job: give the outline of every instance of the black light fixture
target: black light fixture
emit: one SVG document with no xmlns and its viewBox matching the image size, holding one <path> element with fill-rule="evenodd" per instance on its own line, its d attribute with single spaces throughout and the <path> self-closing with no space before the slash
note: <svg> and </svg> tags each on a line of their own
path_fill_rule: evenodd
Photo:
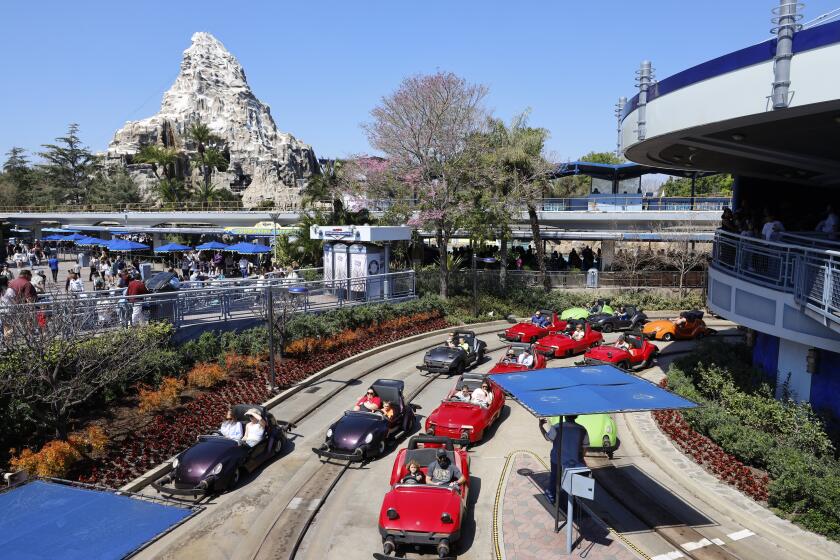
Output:
<svg viewBox="0 0 840 560">
<path fill-rule="evenodd" d="M 811 374 L 815 374 L 818 373 L 819 363 L 819 350 L 816 348 L 809 348 L 806 359 L 806 371 Z"/>
<path fill-rule="evenodd" d="M 399 516 L 396 510 L 392 507 L 389 507 L 387 511 L 387 515 L 388 519 L 394 520 L 398 518 Z"/>
</svg>

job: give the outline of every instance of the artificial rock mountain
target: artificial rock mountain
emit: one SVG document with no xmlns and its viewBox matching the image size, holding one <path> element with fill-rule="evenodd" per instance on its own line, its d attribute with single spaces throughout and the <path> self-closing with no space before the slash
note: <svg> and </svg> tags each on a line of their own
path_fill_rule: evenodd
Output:
<svg viewBox="0 0 840 560">
<path fill-rule="evenodd" d="M 187 132 L 194 123 L 201 122 L 222 142 L 221 149 L 230 154 L 230 165 L 227 172 L 217 172 L 212 176 L 215 186 L 241 192 L 245 206 L 254 206 L 263 201 L 292 202 L 299 198 L 299 184 L 317 170 L 318 164 L 313 149 L 287 133 L 278 131 L 269 108 L 256 97 L 248 85 L 244 71 L 237 59 L 211 33 L 200 32 L 193 34 L 191 46 L 184 51 L 179 75 L 169 90 L 164 94 L 160 110 L 156 115 L 139 121 L 130 121 L 116 133 L 107 150 L 107 158 L 112 162 L 123 161 L 145 196 L 152 198 L 157 180 L 150 165 L 131 163 L 131 157 L 145 145 L 156 144 L 175 148 L 188 155 L 196 149 L 187 138 Z M 198 181 L 198 170 L 192 170 L 191 180 Z"/>
</svg>

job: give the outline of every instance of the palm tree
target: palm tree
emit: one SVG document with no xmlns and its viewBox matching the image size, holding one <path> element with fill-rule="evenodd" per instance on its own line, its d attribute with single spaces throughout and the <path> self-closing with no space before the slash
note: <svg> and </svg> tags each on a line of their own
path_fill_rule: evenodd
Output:
<svg viewBox="0 0 840 560">
<path fill-rule="evenodd" d="M 336 160 L 327 162 L 322 164 L 320 173 L 310 177 L 301 194 L 302 195 L 301 202 L 304 208 L 313 208 L 316 203 L 328 200 L 332 200 L 333 212 L 333 217 L 337 216 L 342 210 L 343 205 L 341 199 L 335 195 L 340 187 L 341 175 L 340 177 L 341 162 Z"/>
<path fill-rule="evenodd" d="M 220 139 L 212 134 L 208 126 L 197 121 L 188 129 L 188 137 L 196 146 L 196 153 L 190 157 L 198 165 L 203 178 L 203 184 L 193 192 L 193 198 L 201 202 L 207 202 L 221 198 L 219 190 L 211 184 L 213 171 L 227 171 L 229 164 L 229 157 L 215 146 L 221 143 Z"/>
<path fill-rule="evenodd" d="M 154 173 L 157 179 L 162 180 L 159 171 L 162 170 L 165 179 L 172 179 L 174 174 L 174 166 L 178 156 L 178 152 L 174 149 L 153 144 L 144 146 L 141 149 L 133 158 L 133 162 L 151 164 Z"/>
</svg>

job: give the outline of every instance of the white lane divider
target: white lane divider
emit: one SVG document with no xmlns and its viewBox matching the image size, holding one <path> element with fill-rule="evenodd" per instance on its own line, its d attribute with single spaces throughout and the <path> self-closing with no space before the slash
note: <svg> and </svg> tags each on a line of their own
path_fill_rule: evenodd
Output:
<svg viewBox="0 0 840 560">
<path fill-rule="evenodd" d="M 718 538 L 713 538 L 712 537 L 711 542 L 719 546 L 721 546 L 725 545 L 725 543 L 722 539 Z"/>
<path fill-rule="evenodd" d="M 675 560 L 681 558 L 685 558 L 685 556 L 682 552 L 678 551 L 674 551 L 658 555 L 651 558 L 651 560 Z"/>
<path fill-rule="evenodd" d="M 294 497 L 290 502 L 287 507 L 287 509 L 293 510 L 298 509 L 303 501 L 303 499 L 299 497 Z"/>
<path fill-rule="evenodd" d="M 755 535 L 752 531 L 745 529 L 740 531 L 728 534 L 727 537 L 733 541 L 737 541 Z"/>
<path fill-rule="evenodd" d="M 690 552 L 694 550 L 708 546 L 713 543 L 709 540 L 704 538 L 700 540 L 695 542 L 690 542 L 684 543 L 680 545 L 683 549 Z"/>
<path fill-rule="evenodd" d="M 312 500 L 311 500 L 307 508 L 309 512 L 310 511 L 314 511 L 318 506 L 320 502 L 320 499 L 314 499 Z"/>
</svg>

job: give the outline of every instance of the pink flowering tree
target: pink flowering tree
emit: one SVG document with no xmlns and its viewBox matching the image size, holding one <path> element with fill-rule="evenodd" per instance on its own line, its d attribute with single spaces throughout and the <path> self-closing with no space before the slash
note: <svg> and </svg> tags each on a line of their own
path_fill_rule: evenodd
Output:
<svg viewBox="0 0 840 560">
<path fill-rule="evenodd" d="M 447 297 L 449 276 L 447 250 L 451 235 L 461 223 L 468 210 L 468 188 L 459 181 L 458 165 L 462 162 L 468 137 L 479 130 L 485 121 L 487 112 L 482 105 L 488 91 L 485 86 L 472 84 L 451 72 L 439 72 L 431 75 L 418 75 L 405 78 L 394 93 L 382 98 L 379 103 L 371 112 L 372 121 L 363 125 L 371 145 L 385 154 L 388 158 L 389 176 L 395 179 L 401 193 L 412 201 L 415 211 L 409 221 L 410 226 L 434 231 L 438 249 L 440 272 L 440 295 Z"/>
</svg>

